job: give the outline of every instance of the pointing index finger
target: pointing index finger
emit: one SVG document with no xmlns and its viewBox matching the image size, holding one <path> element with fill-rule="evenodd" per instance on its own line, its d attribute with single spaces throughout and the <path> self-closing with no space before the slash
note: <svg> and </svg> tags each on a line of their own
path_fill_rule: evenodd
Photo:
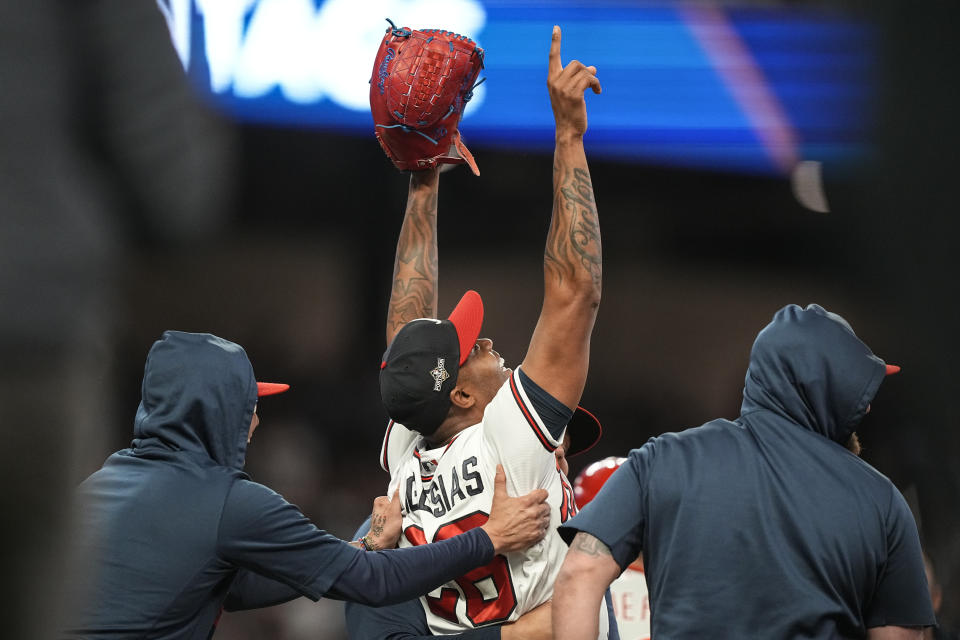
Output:
<svg viewBox="0 0 960 640">
<path fill-rule="evenodd" d="M 549 69 L 550 73 L 558 73 L 562 70 L 562 66 L 560 58 L 561 42 L 561 31 L 559 25 L 554 25 L 553 29 L 550 49 L 549 54 Z"/>
</svg>

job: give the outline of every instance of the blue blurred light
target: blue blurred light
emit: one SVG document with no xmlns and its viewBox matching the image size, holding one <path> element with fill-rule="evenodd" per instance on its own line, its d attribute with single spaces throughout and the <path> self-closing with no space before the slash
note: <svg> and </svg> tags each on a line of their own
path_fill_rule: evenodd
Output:
<svg viewBox="0 0 960 640">
<path fill-rule="evenodd" d="M 195 85 L 217 105 L 240 120 L 319 128 L 374 138 L 366 95 L 373 58 L 388 17 L 411 28 L 442 27 L 472 36 L 486 51 L 485 82 L 460 127 L 472 150 L 493 147 L 523 150 L 550 150 L 554 125 L 545 86 L 547 52 L 553 23 L 563 26 L 563 62 L 576 58 L 597 67 L 604 94 L 587 96 L 589 111 L 588 152 L 592 155 L 646 163 L 760 173 L 786 172 L 799 159 L 846 160 L 860 154 L 870 121 L 868 80 L 873 60 L 873 41 L 869 27 L 838 15 L 786 8 L 734 9 L 707 5 L 616 2 L 480 2 L 476 0 L 370 0 L 360 3 L 353 0 L 158 0 L 169 21 L 174 41 Z"/>
</svg>

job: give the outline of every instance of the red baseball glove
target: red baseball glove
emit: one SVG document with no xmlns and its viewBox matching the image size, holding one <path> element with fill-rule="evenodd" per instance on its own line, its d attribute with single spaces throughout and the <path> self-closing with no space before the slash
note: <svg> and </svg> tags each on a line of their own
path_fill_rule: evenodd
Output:
<svg viewBox="0 0 960 640">
<path fill-rule="evenodd" d="M 465 105 L 471 98 L 477 76 L 483 66 L 483 51 L 468 37 L 438 29 L 414 30 L 397 28 L 388 18 L 390 23 L 377 54 L 370 83 L 370 101 L 376 136 L 385 152 L 399 170 L 420 170 L 434 167 L 439 163 L 468 164 L 475 175 L 480 174 L 472 155 L 461 140 L 458 127 Z"/>
</svg>

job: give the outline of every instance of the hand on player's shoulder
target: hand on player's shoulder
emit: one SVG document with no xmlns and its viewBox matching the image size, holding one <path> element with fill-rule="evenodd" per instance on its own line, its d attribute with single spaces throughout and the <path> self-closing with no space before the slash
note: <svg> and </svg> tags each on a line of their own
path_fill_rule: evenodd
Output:
<svg viewBox="0 0 960 640">
<path fill-rule="evenodd" d="M 537 489 L 523 496 L 517 497 L 508 496 L 506 490 L 506 478 L 502 465 L 498 465 L 495 480 L 494 496 L 489 519 L 482 527 L 490 538 L 496 553 L 500 554 L 515 551 L 522 551 L 544 539 L 550 523 L 550 507 L 545 503 L 549 493 L 543 489 Z"/>
</svg>

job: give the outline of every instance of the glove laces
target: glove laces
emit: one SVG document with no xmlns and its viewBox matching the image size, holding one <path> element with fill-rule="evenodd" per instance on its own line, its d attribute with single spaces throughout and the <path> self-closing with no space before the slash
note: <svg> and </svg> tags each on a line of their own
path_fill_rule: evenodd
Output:
<svg viewBox="0 0 960 640">
<path fill-rule="evenodd" d="M 393 36 L 402 37 L 406 38 L 413 34 L 411 30 L 404 28 L 397 28 L 391 19 L 385 18 L 390 25 L 390 31 Z"/>
<path fill-rule="evenodd" d="M 468 102 L 472 99 L 474 90 L 488 78 L 484 77 L 475 83 L 464 95 L 463 99 L 464 103 Z"/>
</svg>

